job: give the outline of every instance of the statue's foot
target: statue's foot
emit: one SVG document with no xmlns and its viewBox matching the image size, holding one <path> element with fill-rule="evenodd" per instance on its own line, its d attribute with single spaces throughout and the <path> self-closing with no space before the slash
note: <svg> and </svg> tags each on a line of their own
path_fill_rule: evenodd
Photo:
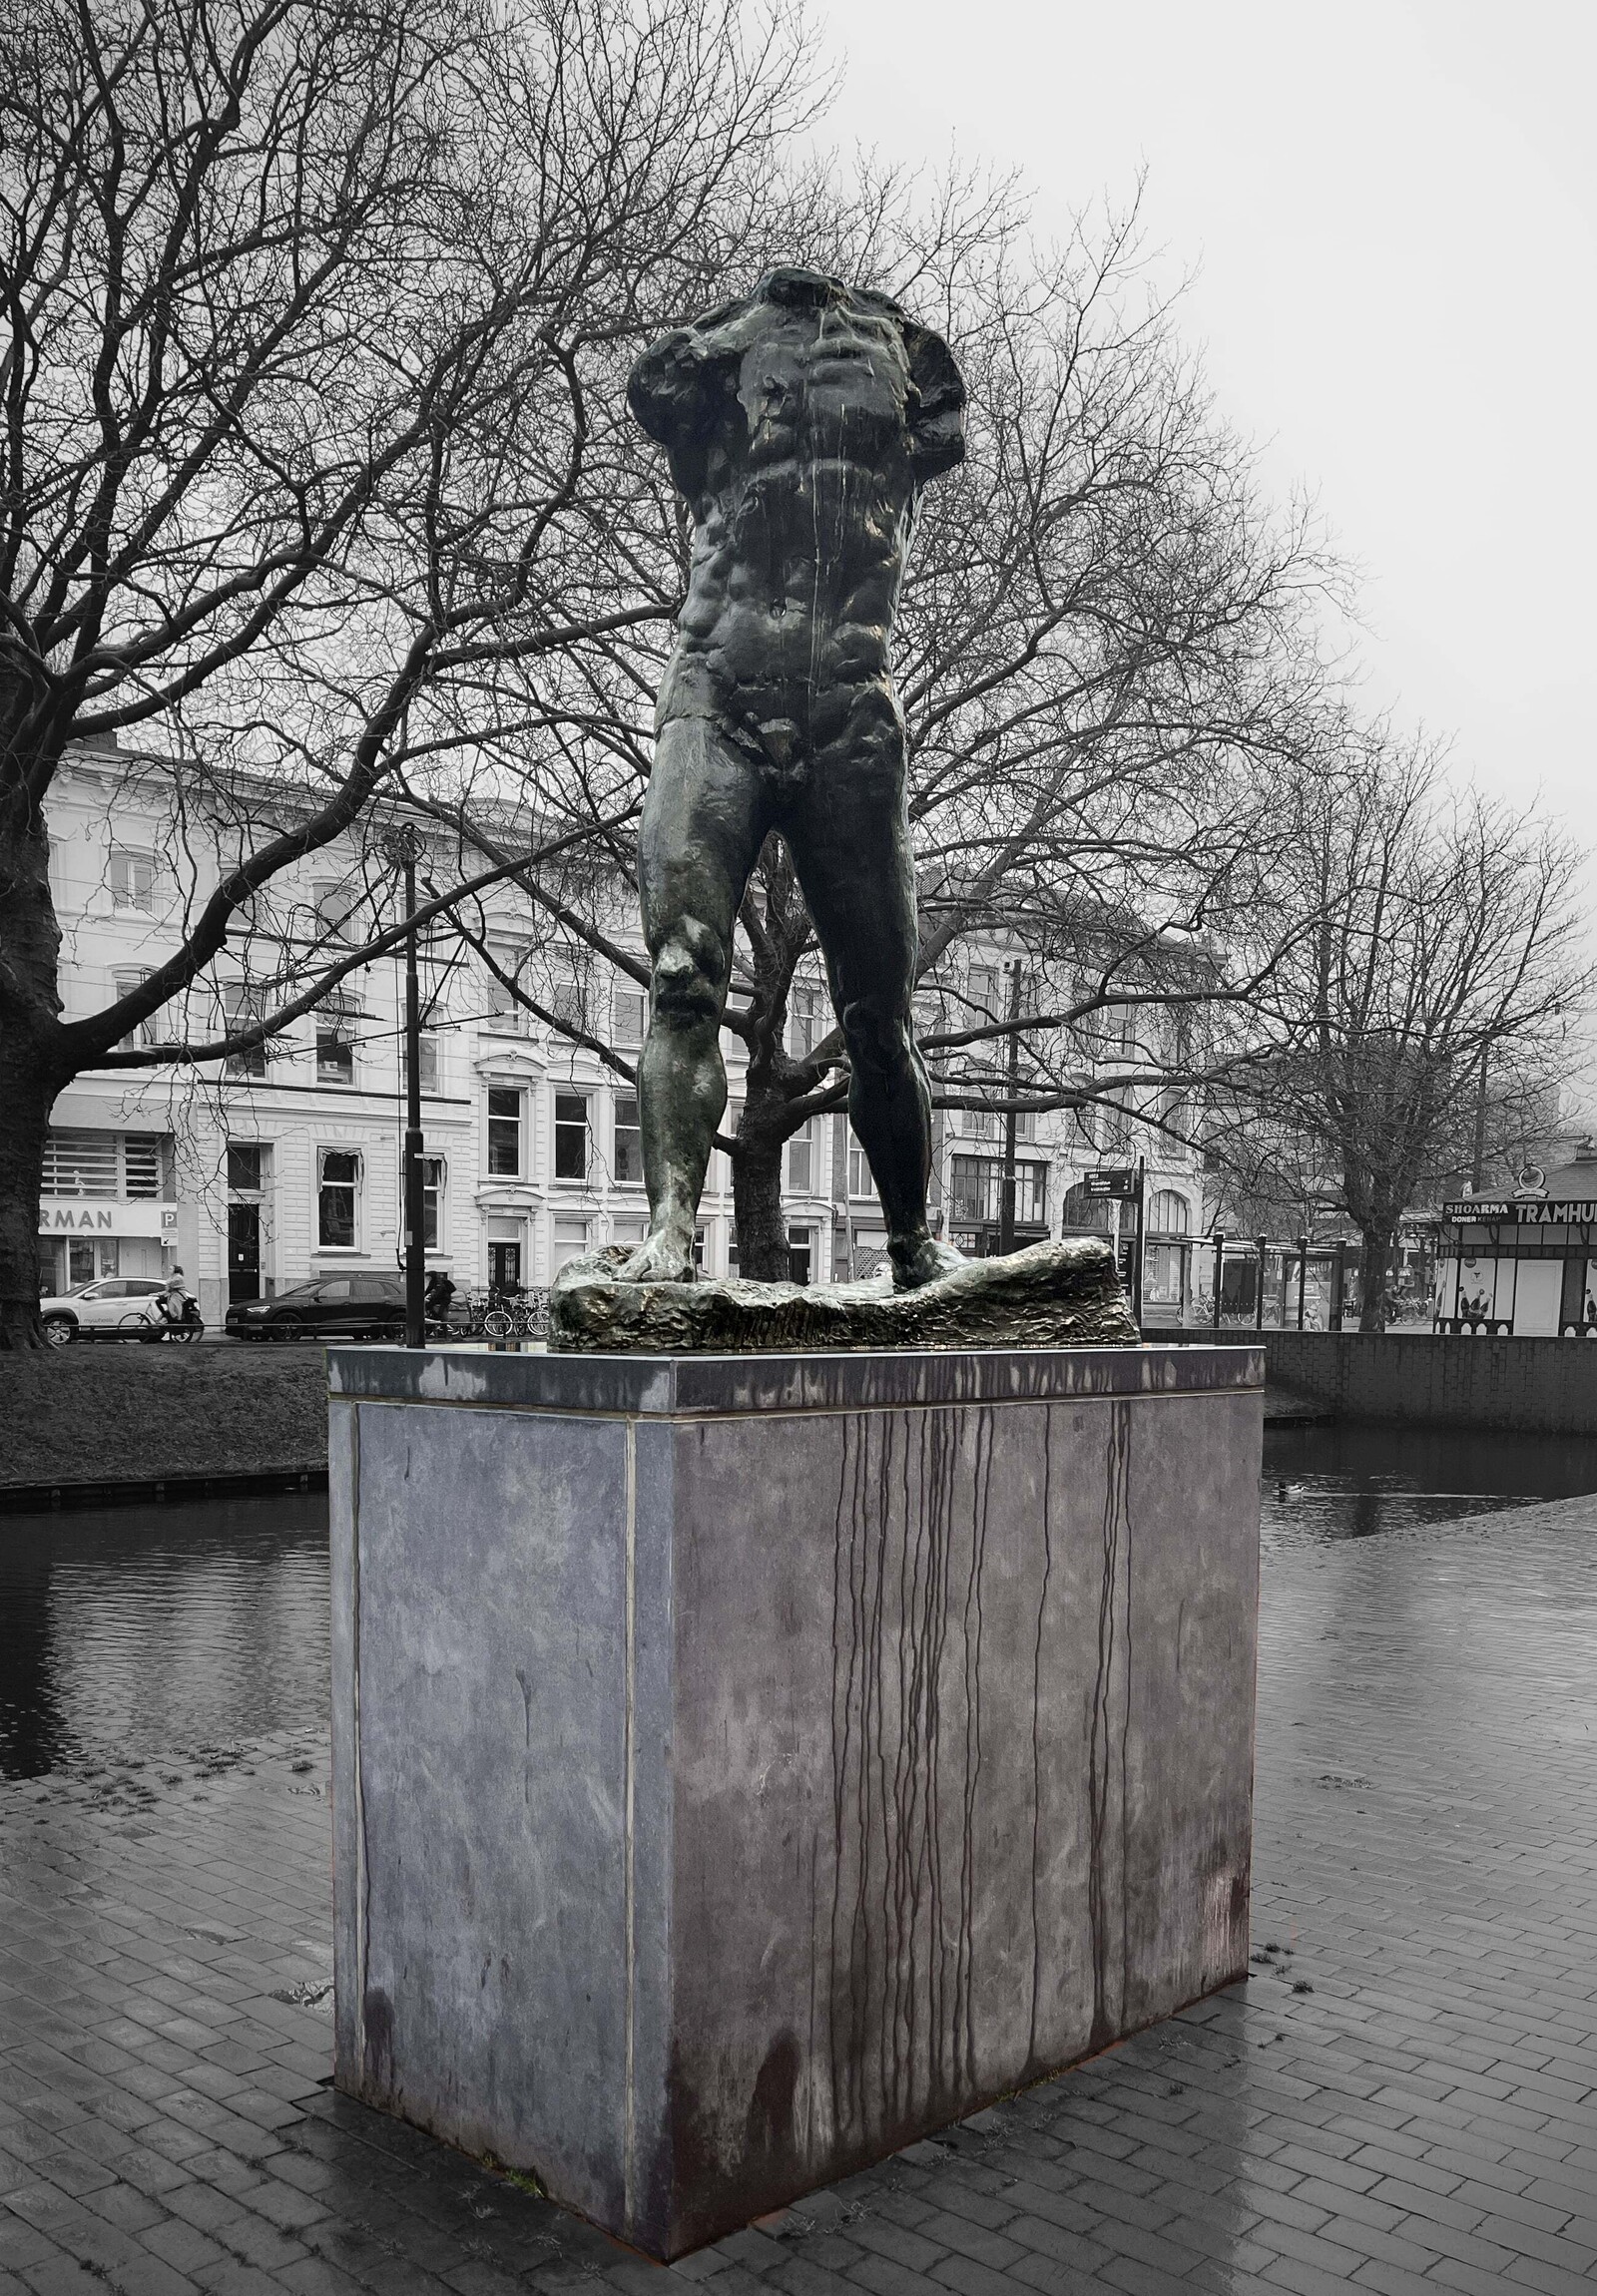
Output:
<svg viewBox="0 0 1597 2296">
<path fill-rule="evenodd" d="M 617 1279 L 626 1282 L 688 1282 L 695 1279 L 691 1235 L 686 1242 L 667 1228 L 651 1234 L 619 1267 Z"/>
<path fill-rule="evenodd" d="M 964 1256 L 952 1246 L 922 1232 L 918 1237 L 889 1241 L 888 1251 L 892 1267 L 894 1289 L 900 1291 L 915 1289 L 953 1272 L 967 1263 Z"/>
</svg>

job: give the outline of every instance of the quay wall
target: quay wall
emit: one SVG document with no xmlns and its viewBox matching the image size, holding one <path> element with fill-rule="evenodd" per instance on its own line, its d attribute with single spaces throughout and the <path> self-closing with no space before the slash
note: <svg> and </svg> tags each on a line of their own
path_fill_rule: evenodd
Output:
<svg viewBox="0 0 1597 2296">
<path fill-rule="evenodd" d="M 1377 1334 L 1189 1328 L 1182 1336 L 1193 1343 L 1264 1347 L 1269 1383 L 1341 1418 L 1434 1426 L 1567 1435 L 1597 1435 L 1597 1344 L 1570 1338 L 1455 1336 L 1412 1331 Z"/>
<path fill-rule="evenodd" d="M 81 1344 L 57 1350 L 0 1354 L 0 1506 L 70 1504 L 93 1495 L 97 1502 L 159 1483 L 293 1477 L 324 1478 L 326 1465 L 326 1350 L 313 1344 L 274 1348 L 203 1343 L 189 1346 Z"/>
</svg>

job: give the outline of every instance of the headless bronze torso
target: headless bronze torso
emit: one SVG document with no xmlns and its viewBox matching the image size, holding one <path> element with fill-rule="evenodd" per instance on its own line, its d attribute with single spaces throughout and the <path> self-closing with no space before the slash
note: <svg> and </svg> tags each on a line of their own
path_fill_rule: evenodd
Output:
<svg viewBox="0 0 1597 2296">
<path fill-rule="evenodd" d="M 850 1113 L 887 1214 L 890 1255 L 899 1284 L 922 1283 L 957 1258 L 926 1232 L 930 1101 L 909 1023 L 915 964 L 914 889 L 907 834 L 903 725 L 889 674 L 892 629 L 920 485 L 963 458 L 963 387 L 946 346 L 885 298 L 812 272 L 772 272 L 752 295 L 660 340 L 637 363 L 628 390 L 635 416 L 668 449 L 673 475 L 694 516 L 689 591 L 657 705 L 658 745 L 639 849 L 644 918 L 654 969 L 650 1032 L 639 1074 L 653 1232 L 627 1268 L 636 1278 L 686 1277 L 709 1147 L 727 1095 L 718 1044 L 737 908 L 764 837 L 775 826 L 787 839 L 816 928 L 851 1060 Z"/>
</svg>

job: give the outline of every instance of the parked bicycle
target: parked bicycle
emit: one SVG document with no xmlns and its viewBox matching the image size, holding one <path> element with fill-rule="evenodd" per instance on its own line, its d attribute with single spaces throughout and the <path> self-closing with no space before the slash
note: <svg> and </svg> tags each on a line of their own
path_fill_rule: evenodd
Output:
<svg viewBox="0 0 1597 2296">
<path fill-rule="evenodd" d="M 491 1287 L 470 1293 L 467 1303 L 470 1335 L 500 1340 L 543 1337 L 547 1329 L 548 1296 L 546 1292 Z"/>
</svg>

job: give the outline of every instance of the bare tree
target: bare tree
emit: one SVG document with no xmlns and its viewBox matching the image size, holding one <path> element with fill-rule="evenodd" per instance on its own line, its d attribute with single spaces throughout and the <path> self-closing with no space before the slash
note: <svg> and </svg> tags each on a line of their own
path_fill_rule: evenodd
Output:
<svg viewBox="0 0 1597 2296">
<path fill-rule="evenodd" d="M 1280 1049 L 1252 1071 L 1246 1090 L 1213 1103 L 1210 1146 L 1236 1187 L 1259 1199 L 1318 1204 L 1343 1213 L 1360 1232 L 1361 1329 L 1383 1330 L 1398 1220 L 1450 1169 L 1469 1168 L 1485 1071 L 1494 1143 L 1541 1121 L 1574 1060 L 1575 1024 L 1593 981 L 1577 899 L 1581 854 L 1536 814 L 1449 785 L 1433 748 L 1347 728 L 1338 767 L 1318 786 L 1304 784 L 1292 831 L 1278 858 L 1277 897 L 1314 924 L 1270 979 L 1259 1018 Z"/>
<path fill-rule="evenodd" d="M 605 520 L 607 435 L 592 406 L 622 352 L 672 307 L 678 274 L 745 214 L 804 99 L 804 37 L 786 13 L 747 22 L 732 0 L 649 0 L 623 11 L 594 0 L 524 0 L 508 17 L 481 0 L 22 0 L 10 11 L 0 115 L 0 1342 L 36 1338 L 36 1209 L 50 1105 L 82 1069 L 213 1060 L 275 1029 L 351 968 L 346 944 L 295 956 L 269 916 L 272 882 L 318 849 L 356 835 L 399 780 L 447 782 L 469 748 L 561 719 L 589 649 L 605 664 L 616 631 L 669 617 L 671 600 L 632 582 Z M 137 988 L 94 1015 L 63 1019 L 48 861 L 51 788 L 70 747 L 131 748 L 158 762 L 172 792 L 176 946 Z M 274 951 L 258 1018 L 232 1034 L 218 1019 L 154 1053 L 125 1040 L 174 999 L 220 1000 L 219 960 L 253 932 Z M 183 831 L 205 815 L 227 859 L 213 865 Z"/>
</svg>

